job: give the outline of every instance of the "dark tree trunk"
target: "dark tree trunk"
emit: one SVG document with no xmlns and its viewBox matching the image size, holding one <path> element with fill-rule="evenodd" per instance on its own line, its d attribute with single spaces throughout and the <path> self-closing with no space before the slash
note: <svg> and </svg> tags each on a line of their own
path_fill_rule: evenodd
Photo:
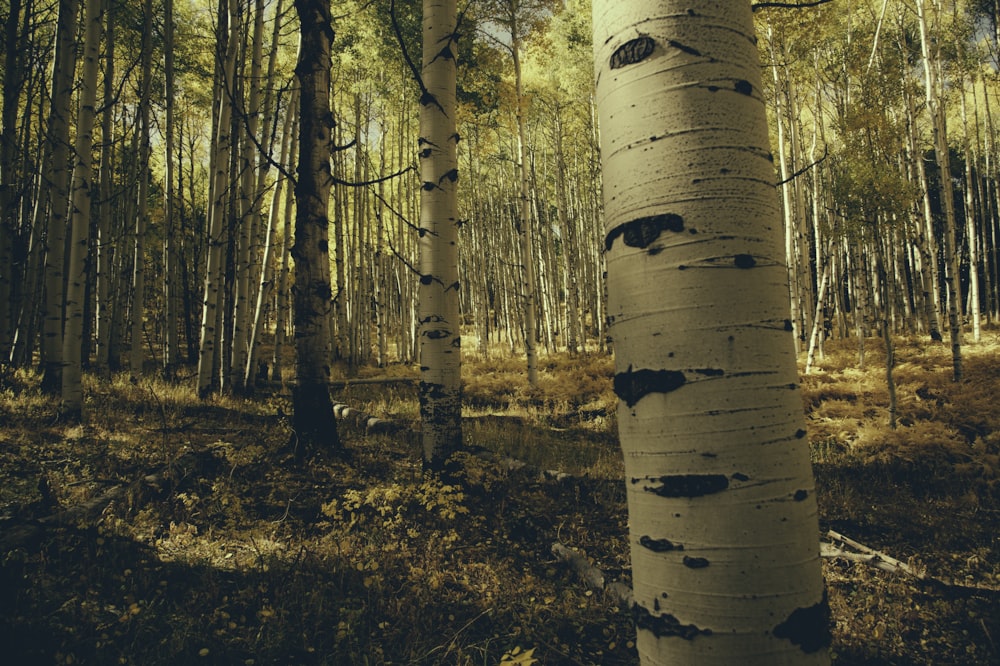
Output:
<svg viewBox="0 0 1000 666">
<path fill-rule="evenodd" d="M 293 390 L 293 425 L 299 454 L 316 448 L 341 449 L 329 390 L 331 348 L 328 322 L 332 299 L 328 251 L 328 208 L 331 180 L 331 136 L 334 123 L 330 105 L 331 45 L 334 37 L 329 0 L 296 0 L 295 5 L 300 21 L 301 38 L 300 55 L 296 70 L 300 85 L 300 129 L 298 178 L 295 188 L 297 206 L 294 244 L 291 251 L 295 264 L 295 285 L 293 291 L 294 333 L 297 356 L 295 386 Z"/>
</svg>

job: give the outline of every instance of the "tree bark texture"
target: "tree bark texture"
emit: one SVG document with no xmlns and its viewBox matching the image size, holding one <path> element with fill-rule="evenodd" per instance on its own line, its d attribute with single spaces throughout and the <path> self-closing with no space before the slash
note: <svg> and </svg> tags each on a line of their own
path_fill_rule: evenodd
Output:
<svg viewBox="0 0 1000 666">
<path fill-rule="evenodd" d="M 68 222 L 70 175 L 69 117 L 75 76 L 75 39 L 79 2 L 75 0 L 60 0 L 56 42 L 55 67 L 52 86 L 52 104 L 48 130 L 50 168 L 47 172 L 51 209 L 48 224 L 45 259 L 45 304 L 41 350 L 44 373 L 41 387 L 47 392 L 55 393 L 61 390 L 64 287 L 65 235 Z"/>
<path fill-rule="evenodd" d="M 87 273 L 86 260 L 89 248 L 89 237 L 91 213 L 93 129 L 95 125 L 101 27 L 101 0 L 85 0 L 85 32 L 79 106 L 76 125 L 77 131 L 75 146 L 77 158 L 73 179 L 71 217 L 71 233 L 66 296 L 66 316 L 63 351 L 64 363 L 61 388 L 62 410 L 67 417 L 77 421 L 83 419 L 82 356 Z"/>
<path fill-rule="evenodd" d="M 827 664 L 828 614 L 820 568 L 817 511 L 793 348 L 784 247 L 750 3 L 598 0 L 594 5 L 594 42 L 602 145 L 609 310 L 616 360 L 615 391 L 619 398 L 619 430 L 625 461 L 638 649 L 642 664 Z"/>
<path fill-rule="evenodd" d="M 432 469 L 443 469 L 450 455 L 460 448 L 462 441 L 461 416 L 461 326 L 459 299 L 457 186 L 458 178 L 456 111 L 457 10 L 455 0 L 424 0 L 422 78 L 426 91 L 421 101 L 419 150 L 421 186 L 421 216 L 419 244 L 420 269 L 419 306 L 421 376 L 420 393 L 424 463 Z"/>
<path fill-rule="evenodd" d="M 328 215 L 331 181 L 331 139 L 334 121 L 330 105 L 331 77 L 331 46 L 334 37 L 329 0 L 296 0 L 295 5 L 300 20 L 301 42 L 296 72 L 300 85 L 299 163 L 295 195 L 297 204 L 294 243 L 291 251 L 295 266 L 293 298 L 296 362 L 296 379 L 293 391 L 293 426 L 300 445 L 308 449 L 322 446 L 335 449 L 340 447 L 329 389 L 331 354 L 330 330 L 327 321 L 331 311 L 332 298 L 328 246 L 329 219 Z"/>
</svg>

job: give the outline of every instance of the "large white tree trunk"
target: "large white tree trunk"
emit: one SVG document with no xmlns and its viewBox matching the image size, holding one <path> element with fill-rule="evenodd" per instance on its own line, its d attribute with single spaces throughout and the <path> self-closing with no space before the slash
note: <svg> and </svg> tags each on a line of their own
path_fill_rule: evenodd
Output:
<svg viewBox="0 0 1000 666">
<path fill-rule="evenodd" d="M 421 101 L 420 173 L 422 183 L 421 194 L 419 315 L 421 372 L 420 399 L 424 461 L 431 469 L 444 469 L 450 455 L 461 446 L 461 325 L 459 307 L 457 187 L 458 175 L 456 113 L 456 0 L 424 0 L 422 77 L 426 92 Z"/>
<path fill-rule="evenodd" d="M 816 505 L 794 355 L 781 224 L 750 3 L 598 0 L 594 4 L 594 37 L 604 185 L 609 311 L 616 358 L 615 392 L 619 397 L 619 431 L 625 460 L 638 648 L 643 664 L 818 664 L 828 662 L 828 612 L 821 574 Z"/>
</svg>

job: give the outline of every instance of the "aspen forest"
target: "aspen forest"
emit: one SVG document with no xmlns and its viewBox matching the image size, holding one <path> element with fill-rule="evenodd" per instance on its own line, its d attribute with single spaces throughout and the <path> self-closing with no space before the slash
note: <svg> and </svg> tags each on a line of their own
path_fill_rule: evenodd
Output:
<svg viewBox="0 0 1000 666">
<path fill-rule="evenodd" d="M 1000 3 L 996 0 L 421 0 L 0 0 L 0 662 L 14 664 L 798 665 L 1000 664 Z"/>
</svg>

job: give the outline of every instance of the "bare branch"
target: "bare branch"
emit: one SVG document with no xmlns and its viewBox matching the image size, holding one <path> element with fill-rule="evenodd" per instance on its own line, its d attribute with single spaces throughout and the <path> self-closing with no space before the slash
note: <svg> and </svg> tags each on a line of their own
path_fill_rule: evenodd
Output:
<svg viewBox="0 0 1000 666">
<path fill-rule="evenodd" d="M 797 3 L 777 2 L 759 2 L 752 5 L 753 12 L 756 12 L 761 9 L 772 8 L 777 8 L 800 9 L 813 7 L 831 2 L 833 0 L 817 0 L 810 2 Z"/>
<path fill-rule="evenodd" d="M 828 148 L 824 146 L 824 153 L 822 157 L 797 171 L 784 180 L 776 183 L 776 187 L 779 187 L 792 181 L 796 178 L 824 161 L 828 155 Z"/>
</svg>

